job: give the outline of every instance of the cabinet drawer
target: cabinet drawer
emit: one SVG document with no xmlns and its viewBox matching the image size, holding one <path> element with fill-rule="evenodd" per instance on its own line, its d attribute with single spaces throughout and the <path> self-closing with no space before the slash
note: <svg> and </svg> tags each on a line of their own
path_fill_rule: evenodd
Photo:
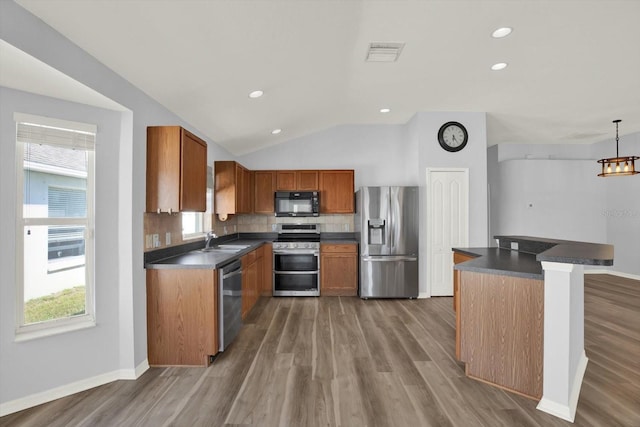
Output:
<svg viewBox="0 0 640 427">
<path fill-rule="evenodd" d="M 357 244 L 321 244 L 321 252 L 326 253 L 357 253 Z"/>
</svg>

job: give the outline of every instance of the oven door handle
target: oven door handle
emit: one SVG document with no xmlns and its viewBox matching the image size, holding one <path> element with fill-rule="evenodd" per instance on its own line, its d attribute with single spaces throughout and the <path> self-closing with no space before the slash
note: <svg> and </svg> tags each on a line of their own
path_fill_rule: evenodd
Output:
<svg viewBox="0 0 640 427">
<path fill-rule="evenodd" d="M 275 275 L 276 274 L 289 275 L 301 275 L 318 274 L 320 270 L 310 271 L 282 271 L 274 270 Z"/>
<path fill-rule="evenodd" d="M 315 250 L 307 250 L 309 251 L 303 250 L 290 250 L 292 251 L 284 250 L 273 250 L 274 255 L 310 255 L 319 256 L 319 251 Z"/>
</svg>

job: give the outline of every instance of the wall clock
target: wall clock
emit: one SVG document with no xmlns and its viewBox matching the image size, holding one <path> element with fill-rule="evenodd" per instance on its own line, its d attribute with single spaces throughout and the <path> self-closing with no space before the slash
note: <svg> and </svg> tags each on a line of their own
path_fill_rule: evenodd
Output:
<svg viewBox="0 0 640 427">
<path fill-rule="evenodd" d="M 468 141 L 468 133 L 465 127 L 460 122 L 450 121 L 441 126 L 438 132 L 438 140 L 441 147 L 445 150 L 451 152 L 456 152 L 462 150 L 466 145 Z"/>
</svg>

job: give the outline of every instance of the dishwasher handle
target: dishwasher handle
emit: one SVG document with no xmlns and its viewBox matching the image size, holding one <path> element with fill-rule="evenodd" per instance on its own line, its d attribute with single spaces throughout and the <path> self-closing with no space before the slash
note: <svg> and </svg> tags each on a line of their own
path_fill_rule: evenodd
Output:
<svg viewBox="0 0 640 427">
<path fill-rule="evenodd" d="M 242 270 L 240 269 L 238 269 L 223 275 L 223 280 L 229 278 L 242 274 Z"/>
</svg>

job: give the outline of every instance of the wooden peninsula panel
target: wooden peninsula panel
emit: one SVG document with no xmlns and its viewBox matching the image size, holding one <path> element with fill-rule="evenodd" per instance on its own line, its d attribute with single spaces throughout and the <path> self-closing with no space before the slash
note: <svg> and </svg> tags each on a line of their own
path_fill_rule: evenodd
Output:
<svg viewBox="0 0 640 427">
<path fill-rule="evenodd" d="M 453 290 L 454 294 L 453 299 L 453 310 L 456 311 L 456 359 L 461 360 L 460 351 L 460 341 L 461 315 L 459 307 L 460 303 L 459 301 L 460 295 L 459 286 L 460 288 L 460 280 L 461 271 L 453 269 Z M 454 265 L 473 259 L 475 256 L 461 253 L 454 250 L 453 255 L 453 261 Z"/>
<path fill-rule="evenodd" d="M 543 375 L 544 287 L 543 280 L 501 275 L 485 274 L 462 270 L 459 296 L 461 317 L 461 360 L 466 363 L 466 375 L 534 399 L 540 399 L 542 395 Z"/>
<path fill-rule="evenodd" d="M 209 356 L 217 353 L 218 349 L 217 304 L 218 304 L 217 275 L 215 270 L 207 269 L 147 269 L 147 314 L 148 360 L 150 366 L 208 366 Z"/>
</svg>

